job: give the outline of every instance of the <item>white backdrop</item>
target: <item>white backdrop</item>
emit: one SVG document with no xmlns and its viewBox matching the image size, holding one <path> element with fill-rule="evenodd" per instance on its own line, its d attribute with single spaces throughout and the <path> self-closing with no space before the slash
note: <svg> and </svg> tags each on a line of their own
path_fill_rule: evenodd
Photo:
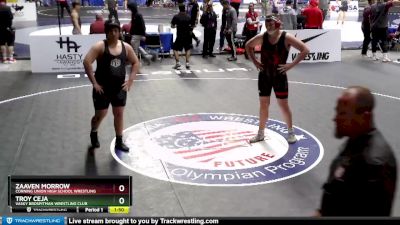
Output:
<svg viewBox="0 0 400 225">
<path fill-rule="evenodd" d="M 11 10 L 14 16 L 13 22 L 22 21 L 36 21 L 37 19 L 36 8 L 36 4 L 34 3 L 7 3 L 7 5 L 11 7 Z M 16 5 L 15 4 L 19 5 L 17 6 L 21 6 L 25 7 L 23 9 L 19 11 L 14 11 L 16 10 L 12 7 Z"/>
<path fill-rule="evenodd" d="M 316 62 L 330 62 L 341 61 L 341 31 L 336 29 L 328 30 L 308 29 L 303 30 L 288 30 L 287 32 L 294 35 L 298 38 L 306 42 L 306 45 L 310 48 L 310 53 L 308 54 L 303 62 L 315 63 Z M 292 62 L 297 55 L 298 51 L 293 48 L 292 47 L 289 53 L 288 62 Z M 312 39 L 308 41 L 307 39 Z"/>
<path fill-rule="evenodd" d="M 83 59 L 93 44 L 98 41 L 105 39 L 105 34 L 81 35 L 64 35 L 60 36 L 56 35 L 49 35 L 47 36 L 30 34 L 30 48 L 32 68 L 32 72 L 37 73 L 46 73 L 69 72 L 84 72 L 83 63 Z"/>
<path fill-rule="evenodd" d="M 83 60 L 92 45 L 96 42 L 105 39 L 105 34 L 85 35 L 64 35 L 60 36 L 56 35 L 35 35 L 34 31 L 30 36 L 30 48 L 32 67 L 32 72 L 37 73 L 48 73 L 83 72 Z M 341 61 L 341 31 L 333 29 L 331 30 L 312 30 L 295 30 L 287 31 L 300 39 L 306 41 L 306 45 L 310 48 L 310 53 L 303 62 L 330 62 Z M 292 48 L 289 53 L 288 62 L 291 62 L 298 52 Z M 308 41 L 305 39 L 312 39 Z"/>
</svg>

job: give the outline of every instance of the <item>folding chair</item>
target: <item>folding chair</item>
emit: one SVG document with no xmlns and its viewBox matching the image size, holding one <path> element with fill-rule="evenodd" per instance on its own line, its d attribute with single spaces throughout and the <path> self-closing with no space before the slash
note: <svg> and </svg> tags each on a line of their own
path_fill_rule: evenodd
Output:
<svg viewBox="0 0 400 225">
<path fill-rule="evenodd" d="M 158 60 L 160 53 L 161 55 L 161 61 L 162 59 L 163 47 L 160 39 L 160 35 L 158 34 L 146 34 L 146 38 L 145 43 L 146 49 L 150 54 L 155 55 Z"/>
</svg>

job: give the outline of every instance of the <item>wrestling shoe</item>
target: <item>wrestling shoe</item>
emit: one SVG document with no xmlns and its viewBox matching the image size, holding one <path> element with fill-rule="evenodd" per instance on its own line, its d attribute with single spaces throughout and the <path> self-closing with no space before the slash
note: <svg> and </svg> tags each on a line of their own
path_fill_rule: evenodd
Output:
<svg viewBox="0 0 400 225">
<path fill-rule="evenodd" d="M 383 55 L 382 62 L 390 62 L 393 61 L 389 58 L 387 53 L 384 53 Z"/>
<path fill-rule="evenodd" d="M 100 147 L 100 143 L 99 142 L 97 132 L 95 132 L 91 131 L 90 134 L 91 144 L 93 148 L 98 148 Z"/>
<path fill-rule="evenodd" d="M 226 59 L 229 61 L 237 61 L 237 58 L 235 57 L 230 57 Z"/>
<path fill-rule="evenodd" d="M 10 59 L 7 59 L 8 63 L 11 64 L 16 63 L 16 59 L 14 58 Z"/>
<path fill-rule="evenodd" d="M 177 63 L 176 64 L 173 68 L 179 70 L 181 68 L 181 64 L 179 62 Z"/>
<path fill-rule="evenodd" d="M 115 149 L 118 150 L 126 152 L 129 152 L 130 149 L 122 142 L 120 143 L 116 143 L 115 145 Z"/>
<path fill-rule="evenodd" d="M 297 139 L 293 131 L 289 132 L 288 131 L 287 142 L 290 144 L 295 144 L 293 143 L 297 142 Z"/>
<path fill-rule="evenodd" d="M 265 135 L 262 133 L 258 133 L 258 134 L 250 139 L 249 138 L 249 143 L 251 144 L 259 142 L 264 140 L 265 139 Z"/>
</svg>

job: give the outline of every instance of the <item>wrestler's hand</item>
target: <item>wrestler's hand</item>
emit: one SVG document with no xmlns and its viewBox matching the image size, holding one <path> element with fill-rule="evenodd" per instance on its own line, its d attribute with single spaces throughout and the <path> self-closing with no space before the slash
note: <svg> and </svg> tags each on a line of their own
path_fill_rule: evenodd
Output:
<svg viewBox="0 0 400 225">
<path fill-rule="evenodd" d="M 279 63 L 278 68 L 277 70 L 281 73 L 287 72 L 289 70 L 293 67 L 293 64 L 291 63 L 287 64 L 280 64 Z"/>
<path fill-rule="evenodd" d="M 103 94 L 104 92 L 102 86 L 101 87 L 98 83 L 94 83 L 96 84 L 93 84 L 93 87 L 98 94 Z"/>
<path fill-rule="evenodd" d="M 253 62 L 257 69 L 260 71 L 264 70 L 264 66 L 260 61 L 256 60 L 253 61 Z"/>
<path fill-rule="evenodd" d="M 122 89 L 127 92 L 131 90 L 130 89 L 133 83 L 133 80 L 127 80 L 127 82 L 126 80 L 122 86 Z"/>
</svg>

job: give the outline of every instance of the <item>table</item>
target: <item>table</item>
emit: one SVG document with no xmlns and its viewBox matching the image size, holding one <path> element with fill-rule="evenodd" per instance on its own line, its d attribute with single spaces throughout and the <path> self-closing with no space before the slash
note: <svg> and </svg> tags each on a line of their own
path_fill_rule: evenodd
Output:
<svg viewBox="0 0 400 225">
<path fill-rule="evenodd" d="M 395 33 L 397 31 L 397 27 L 388 27 L 388 33 L 390 34 L 391 33 Z"/>
</svg>

